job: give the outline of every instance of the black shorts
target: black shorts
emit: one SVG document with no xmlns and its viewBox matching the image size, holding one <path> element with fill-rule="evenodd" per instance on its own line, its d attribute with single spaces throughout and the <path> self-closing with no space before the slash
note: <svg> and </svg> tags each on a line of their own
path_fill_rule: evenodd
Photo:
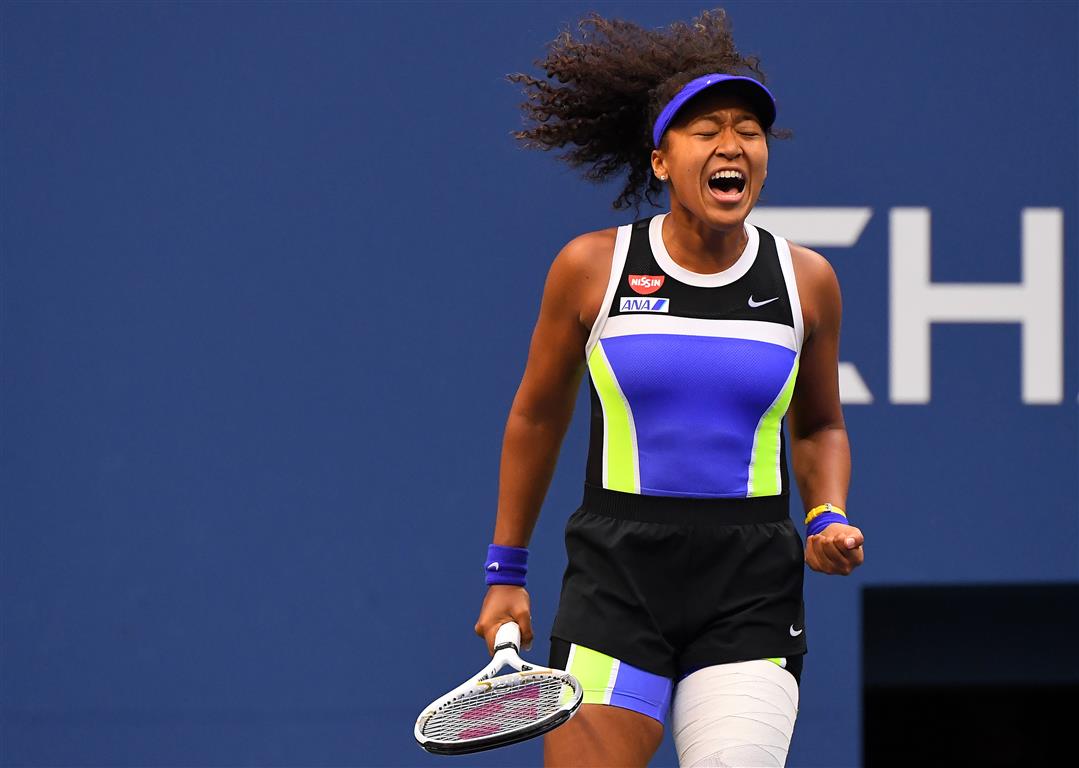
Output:
<svg viewBox="0 0 1079 768">
<path fill-rule="evenodd" d="M 717 664 L 777 657 L 799 657 L 806 652 L 803 594 L 804 545 L 789 516 L 787 495 L 736 499 L 705 499 L 644 496 L 586 486 L 582 506 L 570 517 L 566 527 L 567 567 L 551 637 L 594 649 L 652 673 L 677 679 L 694 670 Z"/>
</svg>

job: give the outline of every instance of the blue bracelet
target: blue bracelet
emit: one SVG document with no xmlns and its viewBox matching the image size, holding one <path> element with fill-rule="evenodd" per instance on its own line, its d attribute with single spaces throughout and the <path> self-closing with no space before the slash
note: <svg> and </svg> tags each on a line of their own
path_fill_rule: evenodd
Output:
<svg viewBox="0 0 1079 768">
<path fill-rule="evenodd" d="M 505 546 L 491 544 L 488 548 L 487 559 L 484 566 L 487 585 L 511 585 L 524 587 L 526 583 L 528 548 Z"/>
<path fill-rule="evenodd" d="M 806 532 L 807 536 L 818 534 L 826 528 L 829 524 L 836 523 L 849 524 L 847 517 L 842 514 L 834 512 L 825 512 L 814 517 L 809 523 L 806 528 Z"/>
</svg>

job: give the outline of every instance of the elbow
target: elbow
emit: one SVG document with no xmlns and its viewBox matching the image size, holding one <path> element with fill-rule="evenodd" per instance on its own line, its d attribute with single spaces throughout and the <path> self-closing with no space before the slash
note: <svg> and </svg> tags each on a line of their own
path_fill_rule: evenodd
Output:
<svg viewBox="0 0 1079 768">
<path fill-rule="evenodd" d="M 792 425 L 790 432 L 792 442 L 809 441 L 817 442 L 823 438 L 840 438 L 846 441 L 847 435 L 845 423 L 840 413 L 837 418 L 817 421 L 810 424 L 804 424 Z"/>
<path fill-rule="evenodd" d="M 514 401 L 511 407 L 509 417 L 510 421 L 532 429 L 565 429 L 572 416 L 574 402 L 571 400 L 565 402 L 559 399 L 549 398 L 538 399 L 532 398 L 525 398 L 518 396 Z"/>
</svg>

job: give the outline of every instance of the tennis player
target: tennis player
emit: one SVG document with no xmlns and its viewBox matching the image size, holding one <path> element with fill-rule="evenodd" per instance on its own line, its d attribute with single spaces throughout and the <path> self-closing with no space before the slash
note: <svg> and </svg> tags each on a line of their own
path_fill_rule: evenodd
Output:
<svg viewBox="0 0 1079 768">
<path fill-rule="evenodd" d="M 613 207 L 624 208 L 669 192 L 670 211 L 618 227 L 582 234 L 563 247 L 550 269 L 525 371 L 505 428 L 496 526 L 485 569 L 489 586 L 475 629 L 490 644 L 499 625 L 513 619 L 531 643 L 526 548 L 549 483 L 582 377 L 587 373 L 591 395 L 591 436 L 583 503 L 566 524 L 567 567 L 552 634 L 550 666 L 569 669 L 585 687 L 585 702 L 573 720 L 545 736 L 547 766 L 644 766 L 656 751 L 669 713 L 681 766 L 783 766 L 794 729 L 807 631 L 802 598 L 804 563 L 821 573 L 846 575 L 863 562 L 863 534 L 844 515 L 851 461 L 836 379 L 841 302 L 836 276 L 824 257 L 746 222 L 766 180 L 776 106 L 755 58 L 739 55 L 722 10 L 656 31 L 593 14 L 580 23 L 580 35 L 561 34 L 540 63 L 549 77 L 511 76 L 526 88 L 528 127 L 516 135 L 530 147 L 569 148 L 563 158 L 593 181 L 624 174 L 627 180 Z M 784 419 L 788 424 L 793 473 L 806 507 L 805 547 L 790 517 Z"/>
</svg>

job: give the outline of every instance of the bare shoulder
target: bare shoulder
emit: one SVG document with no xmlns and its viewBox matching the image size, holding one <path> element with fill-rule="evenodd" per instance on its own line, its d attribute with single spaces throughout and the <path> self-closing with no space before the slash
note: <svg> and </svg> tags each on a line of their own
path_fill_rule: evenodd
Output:
<svg viewBox="0 0 1079 768">
<path fill-rule="evenodd" d="M 819 287 L 823 284 L 832 283 L 838 284 L 834 270 L 826 258 L 817 252 L 805 247 L 793 243 L 789 243 L 793 266 L 799 283 L 808 286 L 815 286 Z"/>
<path fill-rule="evenodd" d="M 603 272 L 602 278 L 609 272 L 617 230 L 612 228 L 583 233 L 569 241 L 557 255 L 553 267 L 570 273 L 579 278 L 593 277 L 598 272 Z"/>
<path fill-rule="evenodd" d="M 808 248 L 793 243 L 789 244 L 806 329 L 809 333 L 818 326 L 822 320 L 838 322 L 838 318 L 841 311 L 841 296 L 837 277 L 833 268 L 826 258 L 819 253 Z"/>
<path fill-rule="evenodd" d="M 567 243 L 555 258 L 548 277 L 547 292 L 553 292 L 565 299 L 565 304 L 573 307 L 582 325 L 590 328 L 598 314 L 610 275 L 617 229 L 609 228 L 579 235 Z"/>
</svg>

